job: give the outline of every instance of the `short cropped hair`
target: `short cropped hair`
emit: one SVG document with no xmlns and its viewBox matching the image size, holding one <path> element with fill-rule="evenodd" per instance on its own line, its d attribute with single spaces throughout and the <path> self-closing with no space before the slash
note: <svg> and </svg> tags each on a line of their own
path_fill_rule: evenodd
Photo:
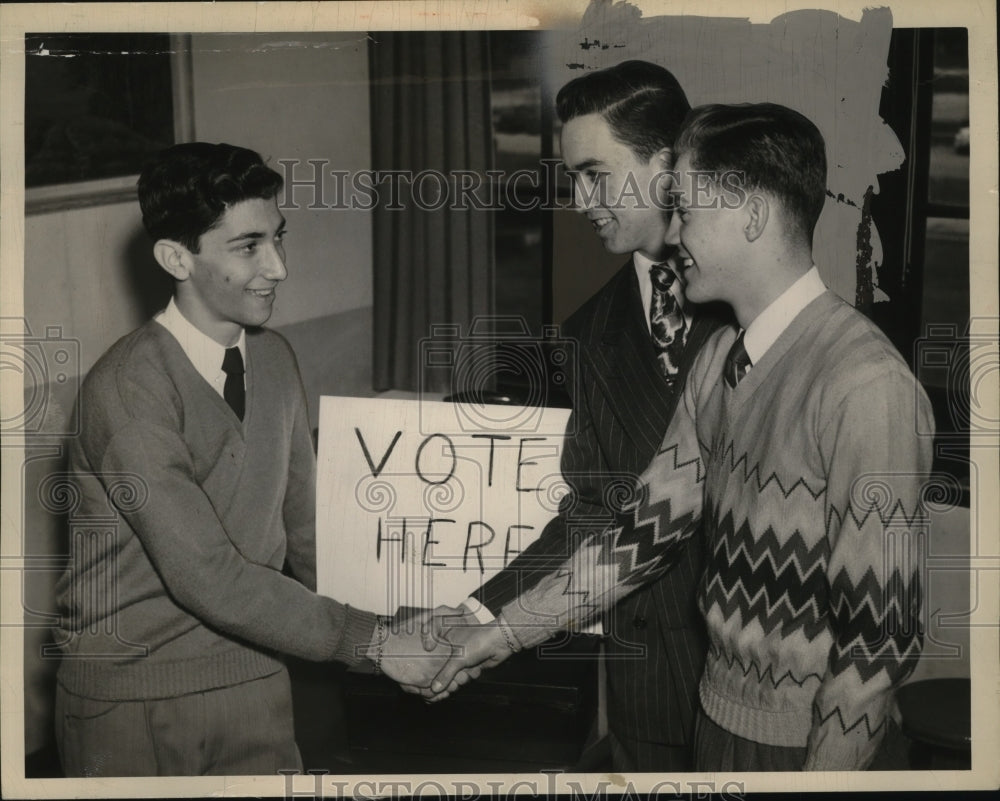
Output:
<svg viewBox="0 0 1000 801">
<path fill-rule="evenodd" d="M 563 86 L 556 98 L 557 115 L 563 124 L 576 117 L 596 113 L 602 115 L 616 138 L 631 149 L 634 155 L 646 162 L 658 151 L 672 146 L 690 105 L 677 79 L 665 68 L 646 61 L 630 60 L 611 67 L 581 75 Z"/>
<path fill-rule="evenodd" d="M 802 114 L 784 106 L 771 103 L 729 105 L 711 104 L 695 108 L 688 116 L 676 142 L 676 155 L 689 154 L 692 168 L 722 175 L 730 170 L 740 175 L 744 190 L 766 192 L 779 198 L 800 233 L 810 241 L 825 202 L 826 193 L 827 165 L 824 139 L 815 124 Z"/>
<path fill-rule="evenodd" d="M 168 239 L 181 243 L 193 253 L 198 253 L 200 237 L 216 225 L 228 207 L 247 199 L 269 199 L 275 197 L 283 184 L 282 176 L 267 166 L 255 151 L 223 143 L 216 144 L 194 142 L 176 145 L 160 152 L 143 170 L 138 181 L 138 194 L 145 228 L 153 240 Z"/>
</svg>

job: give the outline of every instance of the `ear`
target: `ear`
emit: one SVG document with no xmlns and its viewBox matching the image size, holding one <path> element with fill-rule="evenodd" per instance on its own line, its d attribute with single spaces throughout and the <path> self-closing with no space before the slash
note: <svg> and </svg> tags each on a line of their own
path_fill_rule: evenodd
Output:
<svg viewBox="0 0 1000 801">
<path fill-rule="evenodd" d="M 759 194 L 751 194 L 747 199 L 744 206 L 745 221 L 744 232 L 748 242 L 754 242 L 762 235 L 767 225 L 769 214 L 769 204 L 767 198 Z"/>
<path fill-rule="evenodd" d="M 160 266 L 177 281 L 184 281 L 190 276 L 191 268 L 191 262 L 190 253 L 186 247 L 180 243 L 167 239 L 160 239 L 153 245 L 153 254 Z"/>
</svg>

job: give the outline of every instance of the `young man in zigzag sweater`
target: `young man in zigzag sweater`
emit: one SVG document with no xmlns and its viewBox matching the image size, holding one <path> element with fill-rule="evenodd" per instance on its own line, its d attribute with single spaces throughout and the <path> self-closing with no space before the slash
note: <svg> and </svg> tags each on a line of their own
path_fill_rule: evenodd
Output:
<svg viewBox="0 0 1000 801">
<path fill-rule="evenodd" d="M 584 532 L 571 560 L 505 607 L 492 627 L 448 631 L 448 638 L 465 646 L 437 677 L 442 688 L 463 665 L 494 665 L 515 649 L 534 644 L 664 573 L 681 544 L 703 525 L 708 557 L 698 596 L 712 643 L 699 689 L 701 707 L 694 752 L 697 770 L 828 770 L 894 766 L 886 758 L 896 685 L 913 670 L 921 648 L 920 587 L 926 518 L 921 495 L 931 464 L 931 440 L 915 433 L 933 425 L 928 400 L 896 350 L 871 322 L 824 287 L 811 258 L 812 233 L 825 200 L 826 168 L 823 137 L 809 119 L 780 105 L 706 106 L 692 112 L 677 140 L 678 207 L 667 239 L 680 247 L 690 300 L 724 300 L 732 306 L 741 329 L 726 328 L 711 337 L 691 371 L 682 400 L 657 456 L 639 481 L 639 492 L 611 530 Z"/>
</svg>

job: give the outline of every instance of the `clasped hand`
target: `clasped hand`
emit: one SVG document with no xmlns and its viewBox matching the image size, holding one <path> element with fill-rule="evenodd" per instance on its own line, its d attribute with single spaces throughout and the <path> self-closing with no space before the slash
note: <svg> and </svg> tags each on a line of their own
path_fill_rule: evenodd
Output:
<svg viewBox="0 0 1000 801">
<path fill-rule="evenodd" d="M 408 692 L 420 695 L 428 701 L 442 700 L 470 681 L 479 677 L 483 669 L 497 665 L 513 653 L 495 621 L 482 625 L 463 608 L 441 606 L 436 609 L 396 615 L 383 630 L 377 629 L 370 650 L 382 671 Z"/>
</svg>

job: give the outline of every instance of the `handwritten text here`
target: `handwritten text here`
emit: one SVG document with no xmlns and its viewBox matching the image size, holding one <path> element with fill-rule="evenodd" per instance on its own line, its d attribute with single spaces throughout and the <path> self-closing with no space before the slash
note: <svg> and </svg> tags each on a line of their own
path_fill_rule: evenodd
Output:
<svg viewBox="0 0 1000 801">
<path fill-rule="evenodd" d="M 383 614 L 393 614 L 399 606 L 424 607 L 458 603 L 505 566 L 533 541 L 556 512 L 566 489 L 558 466 L 563 437 L 550 434 L 564 429 L 569 410 L 544 408 L 521 416 L 532 423 L 530 429 L 495 431 L 455 425 L 456 405 L 439 401 L 322 397 L 320 411 L 317 501 L 317 562 L 319 591 L 349 604 Z M 511 418 L 521 419 L 514 407 L 505 407 Z M 491 419 L 489 415 L 468 414 L 465 419 Z"/>
</svg>

